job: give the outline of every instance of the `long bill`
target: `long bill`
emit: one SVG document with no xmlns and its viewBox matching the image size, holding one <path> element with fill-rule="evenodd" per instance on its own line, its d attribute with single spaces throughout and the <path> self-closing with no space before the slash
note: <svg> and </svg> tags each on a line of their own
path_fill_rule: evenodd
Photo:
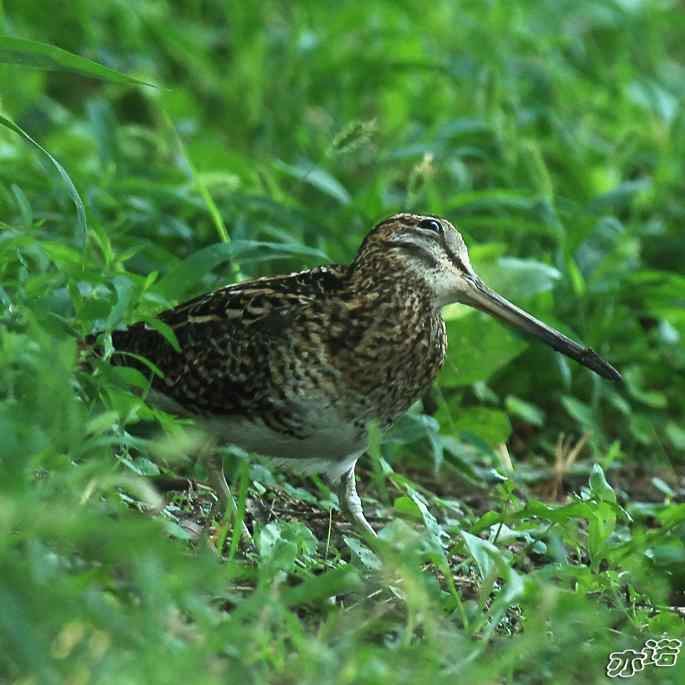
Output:
<svg viewBox="0 0 685 685">
<path fill-rule="evenodd" d="M 577 361 L 601 376 L 612 381 L 622 381 L 622 376 L 614 367 L 603 359 L 589 347 L 585 347 L 542 322 L 510 302 L 488 287 L 477 276 L 467 278 L 468 290 L 462 293 L 462 301 L 491 315 L 511 326 L 537 338 L 563 354 Z"/>
</svg>

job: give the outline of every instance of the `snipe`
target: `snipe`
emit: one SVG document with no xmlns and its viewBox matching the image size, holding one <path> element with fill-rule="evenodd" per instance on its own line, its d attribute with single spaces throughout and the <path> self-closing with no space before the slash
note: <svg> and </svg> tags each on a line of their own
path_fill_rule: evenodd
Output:
<svg viewBox="0 0 685 685">
<path fill-rule="evenodd" d="M 367 447 L 367 426 L 373 421 L 386 428 L 428 390 L 443 362 L 448 341 L 440 308 L 455 301 L 476 307 L 539 339 L 609 380 L 620 380 L 620 374 L 597 354 L 542 323 L 488 288 L 474 272 L 462 237 L 447 219 L 401 212 L 373 227 L 350 265 L 329 265 L 283 276 L 262 278 L 221 288 L 158 315 L 174 331 L 182 351 L 176 352 L 163 336 L 142 322 L 112 334 L 115 350 L 146 357 L 160 369 L 165 377 L 151 376 L 155 398 L 172 410 L 194 417 L 219 439 L 274 459 L 303 473 L 324 472 L 333 483 L 339 482 L 340 504 L 364 530 L 374 533 L 365 518 L 355 485 L 354 466 Z M 226 505 L 230 496 L 221 467 L 214 471 L 214 485 Z M 113 363 L 136 366 L 148 376 L 149 369 L 130 355 L 113 355 Z"/>
</svg>

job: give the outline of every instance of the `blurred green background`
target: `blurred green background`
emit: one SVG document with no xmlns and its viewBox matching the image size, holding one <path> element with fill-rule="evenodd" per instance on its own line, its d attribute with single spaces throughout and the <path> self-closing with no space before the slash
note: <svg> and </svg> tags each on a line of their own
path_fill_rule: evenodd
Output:
<svg viewBox="0 0 685 685">
<path fill-rule="evenodd" d="M 0 645 L 0 681 L 31 683 L 217 682 L 342 683 L 410 682 L 537 683 L 604 683 L 609 651 L 640 648 L 646 639 L 682 635 L 685 580 L 685 199 L 685 13 L 669 0 L 397 2 L 80 1 L 54 4 L 0 0 Z M 337 502 L 321 481 L 291 479 L 227 450 L 257 543 L 257 552 L 243 550 L 225 524 L 212 525 L 211 546 L 189 527 L 208 525 L 210 495 L 203 490 L 160 499 L 147 476 L 204 478 L 203 467 L 189 459 L 197 440 L 190 425 L 144 404 L 147 380 L 132 369 L 77 365 L 78 338 L 131 323 L 206 290 L 239 279 L 351 259 L 369 227 L 392 213 L 413 210 L 446 216 L 464 233 L 477 272 L 503 295 L 596 350 L 624 373 L 625 385 L 613 385 L 472 310 L 447 308 L 449 358 L 431 397 L 414 408 L 361 462 L 360 491 L 386 546 L 373 552 L 343 529 L 328 535 L 328 512 Z M 682 667 L 645 666 L 644 682 L 683 682 Z"/>
</svg>

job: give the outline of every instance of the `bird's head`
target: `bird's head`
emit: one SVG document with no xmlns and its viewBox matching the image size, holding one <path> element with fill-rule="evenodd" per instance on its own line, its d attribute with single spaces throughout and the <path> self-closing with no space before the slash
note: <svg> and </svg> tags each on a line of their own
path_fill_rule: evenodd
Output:
<svg viewBox="0 0 685 685">
<path fill-rule="evenodd" d="M 376 273 L 379 280 L 389 277 L 412 283 L 426 293 L 436 310 L 449 303 L 462 303 L 479 309 L 509 325 L 541 340 L 558 351 L 576 360 L 600 375 L 611 380 L 621 380 L 620 373 L 588 347 L 581 345 L 522 310 L 488 287 L 478 276 L 471 265 L 465 243 L 461 235 L 448 220 L 436 216 L 399 213 L 378 224 L 366 237 L 351 268 Z"/>
</svg>

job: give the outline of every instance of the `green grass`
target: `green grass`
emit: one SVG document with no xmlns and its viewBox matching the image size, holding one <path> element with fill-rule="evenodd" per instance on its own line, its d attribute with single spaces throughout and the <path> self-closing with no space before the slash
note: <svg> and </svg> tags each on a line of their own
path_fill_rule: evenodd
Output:
<svg viewBox="0 0 685 685">
<path fill-rule="evenodd" d="M 5 0 L 0 13 L 0 683 L 474 683 L 605 683 L 609 652 L 641 648 L 646 639 L 685 637 L 685 238 L 684 14 L 669 0 L 432 2 L 327 3 L 116 2 L 45 3 Z M 195 294 L 234 280 L 349 259 L 373 222 L 402 209 L 444 214 L 463 231 L 478 273 L 506 296 L 600 352 L 622 371 L 627 382 L 617 387 L 463 307 L 448 310 L 449 358 L 432 395 L 374 444 L 359 470 L 360 493 L 382 541 L 373 552 L 340 522 L 334 497 L 322 481 L 291 479 L 226 447 L 226 458 L 258 551 L 247 550 L 224 522 L 208 520 L 212 495 L 201 487 L 160 496 L 151 477 L 205 479 L 204 466 L 191 459 L 200 439 L 190 424 L 145 404 L 147 380 L 133 369 L 78 366 L 77 341 L 87 334 L 140 320 Z M 648 667 L 634 682 L 684 683 L 685 654 L 675 668 Z M 514 467 L 510 472 L 499 445 L 506 442 Z"/>
</svg>

